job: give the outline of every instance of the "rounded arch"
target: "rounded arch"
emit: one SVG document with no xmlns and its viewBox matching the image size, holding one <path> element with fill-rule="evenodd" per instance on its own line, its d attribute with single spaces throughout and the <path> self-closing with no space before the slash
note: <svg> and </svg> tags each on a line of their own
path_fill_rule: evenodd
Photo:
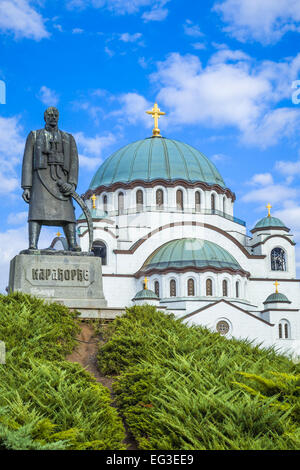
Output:
<svg viewBox="0 0 300 470">
<path fill-rule="evenodd" d="M 222 296 L 225 297 L 229 297 L 229 283 L 227 279 L 223 279 L 222 282 Z"/>
<path fill-rule="evenodd" d="M 103 210 L 107 215 L 108 211 L 108 196 L 107 194 L 103 194 L 102 197 Z"/>
<path fill-rule="evenodd" d="M 272 248 L 270 254 L 271 271 L 287 271 L 287 256 L 286 251 L 283 247 L 279 246 Z"/>
<path fill-rule="evenodd" d="M 102 265 L 104 266 L 108 264 L 107 261 L 107 247 L 106 243 L 103 240 L 97 239 L 95 240 L 94 241 L 92 247 L 92 251 L 96 257 L 100 257 L 102 261 Z"/>
<path fill-rule="evenodd" d="M 196 212 L 200 212 L 201 211 L 202 197 L 201 191 L 197 189 L 194 194 L 195 210 Z"/>
<path fill-rule="evenodd" d="M 144 206 L 144 191 L 140 188 L 136 190 L 136 195 L 135 193 L 136 199 L 136 208 L 138 212 L 142 211 Z"/>
<path fill-rule="evenodd" d="M 279 339 L 291 339 L 291 329 L 290 322 L 286 319 L 281 319 L 278 324 L 278 335 Z"/>
<path fill-rule="evenodd" d="M 226 204 L 227 206 L 226 202 L 227 203 L 225 195 L 224 195 L 222 199 L 222 208 L 223 214 L 226 214 Z"/>
<path fill-rule="evenodd" d="M 153 290 L 155 293 L 160 299 L 161 296 L 161 287 L 159 279 L 154 279 L 153 284 Z"/>
<path fill-rule="evenodd" d="M 217 193 L 213 191 L 210 196 L 210 206 L 212 213 L 213 213 L 218 210 L 218 195 Z"/>
<path fill-rule="evenodd" d="M 178 288 L 176 279 L 172 278 L 169 281 L 169 291 L 170 297 L 177 297 L 177 290 Z"/>
<path fill-rule="evenodd" d="M 166 202 L 165 199 L 165 191 L 162 189 L 164 188 L 156 188 L 155 193 L 155 198 L 156 208 L 160 210 L 163 209 Z"/>
<path fill-rule="evenodd" d="M 214 294 L 214 283 L 212 278 L 211 277 L 207 277 L 205 283 L 205 292 L 206 296 L 213 296 Z"/>
<path fill-rule="evenodd" d="M 239 280 L 236 280 L 235 283 L 235 296 L 236 298 L 240 298 L 241 296 L 241 285 Z"/>
<path fill-rule="evenodd" d="M 177 210 L 179 210 L 183 211 L 184 209 L 184 194 L 183 189 L 179 188 L 177 189 L 176 190 L 176 206 Z"/>
<path fill-rule="evenodd" d="M 120 215 L 124 213 L 125 207 L 125 195 L 123 191 L 119 191 L 117 195 L 118 207 L 118 215 Z"/>
<path fill-rule="evenodd" d="M 194 296 L 196 295 L 195 280 L 193 277 L 189 277 L 187 280 L 187 295 L 190 296 Z"/>
</svg>

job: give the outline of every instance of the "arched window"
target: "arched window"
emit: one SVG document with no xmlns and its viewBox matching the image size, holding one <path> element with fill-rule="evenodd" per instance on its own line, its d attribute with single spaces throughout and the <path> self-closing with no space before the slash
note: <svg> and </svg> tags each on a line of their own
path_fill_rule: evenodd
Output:
<svg viewBox="0 0 300 470">
<path fill-rule="evenodd" d="M 158 189 L 156 192 L 156 203 L 157 209 L 162 209 L 164 204 L 164 194 L 162 189 Z"/>
<path fill-rule="evenodd" d="M 182 210 L 184 209 L 183 198 L 183 194 L 182 190 L 177 190 L 176 195 L 176 205 L 178 210 Z"/>
<path fill-rule="evenodd" d="M 225 215 L 226 211 L 226 199 L 224 195 L 223 200 L 223 212 Z"/>
<path fill-rule="evenodd" d="M 200 191 L 196 191 L 195 194 L 195 210 L 196 212 L 200 212 L 201 208 L 201 195 Z"/>
<path fill-rule="evenodd" d="M 106 214 L 108 212 L 107 207 L 107 195 L 104 195 L 103 198 L 103 209 Z"/>
<path fill-rule="evenodd" d="M 278 327 L 279 331 L 279 338 L 282 339 L 289 339 L 290 337 L 290 326 L 288 321 L 286 320 L 281 320 L 279 323 Z"/>
<path fill-rule="evenodd" d="M 191 277 L 189 280 L 188 278 L 187 286 L 188 296 L 194 296 L 195 294 L 195 286 L 194 281 Z"/>
<path fill-rule="evenodd" d="M 216 201 L 215 196 L 213 193 L 211 196 L 211 210 L 214 211 L 215 211 L 216 205 Z"/>
<path fill-rule="evenodd" d="M 138 190 L 136 193 L 136 203 L 137 211 L 142 211 L 143 209 L 143 192 L 142 190 Z"/>
<path fill-rule="evenodd" d="M 100 257 L 102 260 L 102 265 L 107 265 L 107 248 L 104 242 L 100 240 L 96 240 L 93 242 L 92 249 L 92 253 L 93 251 L 96 257 Z"/>
<path fill-rule="evenodd" d="M 120 192 L 118 195 L 118 211 L 119 215 L 124 213 L 124 193 Z"/>
<path fill-rule="evenodd" d="M 240 294 L 239 289 L 240 291 L 240 285 L 238 281 L 236 283 L 236 297 L 239 298 Z"/>
<path fill-rule="evenodd" d="M 159 282 L 157 281 L 155 281 L 154 285 L 154 289 L 155 293 L 159 298 L 160 296 L 160 289 Z"/>
<path fill-rule="evenodd" d="M 227 280 L 223 280 L 222 284 L 223 296 L 226 297 L 228 296 L 228 284 Z"/>
<path fill-rule="evenodd" d="M 206 282 L 206 295 L 208 296 L 212 296 L 213 294 L 212 284 L 212 280 L 211 279 L 207 279 Z"/>
<path fill-rule="evenodd" d="M 176 282 L 173 278 L 170 282 L 170 297 L 176 297 Z"/>
<path fill-rule="evenodd" d="M 271 270 L 278 271 L 286 271 L 286 256 L 285 252 L 282 248 L 276 247 L 278 248 L 274 248 L 271 252 Z"/>
</svg>

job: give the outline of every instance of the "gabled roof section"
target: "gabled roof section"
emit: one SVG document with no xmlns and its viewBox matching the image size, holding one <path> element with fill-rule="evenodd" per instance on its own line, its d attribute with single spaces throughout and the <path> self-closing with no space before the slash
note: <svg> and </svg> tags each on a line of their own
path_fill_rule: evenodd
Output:
<svg viewBox="0 0 300 470">
<path fill-rule="evenodd" d="M 229 305 L 233 308 L 240 311 L 241 312 L 250 316 L 257 320 L 266 324 L 273 327 L 274 325 L 262 319 L 242 308 L 237 306 L 231 302 L 227 301 L 227 300 L 222 299 L 220 300 L 215 302 L 199 309 L 184 316 L 180 319 L 183 320 L 189 318 L 197 314 L 215 306 L 218 304 L 224 303 Z"/>
</svg>

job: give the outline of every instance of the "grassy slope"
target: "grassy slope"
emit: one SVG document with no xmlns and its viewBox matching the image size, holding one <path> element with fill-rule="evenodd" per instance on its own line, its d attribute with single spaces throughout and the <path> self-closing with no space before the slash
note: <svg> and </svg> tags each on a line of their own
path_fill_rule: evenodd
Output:
<svg viewBox="0 0 300 470">
<path fill-rule="evenodd" d="M 0 296 L 0 340 L 5 341 L 7 350 L 6 365 L 0 365 L 0 449 L 123 449 L 124 429 L 116 410 L 112 407 L 109 391 L 99 384 L 79 365 L 66 362 L 63 358 L 71 352 L 76 344 L 75 338 L 79 330 L 76 320 L 77 315 L 60 305 L 55 304 L 45 305 L 40 299 L 20 294 L 14 294 L 7 296 Z"/>
<path fill-rule="evenodd" d="M 114 387 L 118 404 L 121 409 L 129 427 L 142 449 L 212 449 L 300 449 L 299 423 L 292 412 L 295 407 L 277 407 L 278 395 L 262 398 L 259 393 L 249 393 L 249 389 L 243 389 L 235 381 L 247 383 L 248 377 L 239 375 L 241 371 L 257 376 L 265 374 L 269 371 L 293 374 L 299 374 L 299 367 L 286 358 L 278 355 L 271 349 L 261 349 L 252 346 L 245 341 L 229 340 L 200 327 L 187 327 L 178 320 L 157 311 L 151 306 L 129 308 L 125 316 L 115 320 L 108 333 L 108 343 L 99 350 L 99 365 L 105 373 L 119 373 L 120 377 Z M 293 382 L 295 391 L 295 400 L 299 405 L 299 377 L 297 382 Z"/>
</svg>

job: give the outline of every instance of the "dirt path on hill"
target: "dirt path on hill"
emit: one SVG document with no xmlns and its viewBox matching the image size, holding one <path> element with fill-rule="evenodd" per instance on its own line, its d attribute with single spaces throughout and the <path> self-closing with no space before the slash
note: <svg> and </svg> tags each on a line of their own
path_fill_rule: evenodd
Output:
<svg viewBox="0 0 300 470">
<path fill-rule="evenodd" d="M 95 377 L 97 382 L 108 388 L 111 394 L 112 406 L 117 407 L 114 399 L 114 395 L 112 389 L 112 385 L 115 380 L 114 377 L 108 377 L 101 373 L 102 372 L 98 369 L 97 360 L 97 355 L 99 346 L 105 343 L 103 339 L 95 334 L 93 326 L 85 322 L 81 322 L 81 331 L 77 338 L 78 340 L 78 345 L 71 355 L 67 356 L 66 359 L 70 362 L 77 362 L 80 364 Z M 123 443 L 127 445 L 127 450 L 137 450 L 137 445 L 134 438 L 128 429 L 126 424 L 123 419 L 122 419 L 125 430 L 126 437 Z"/>
</svg>

